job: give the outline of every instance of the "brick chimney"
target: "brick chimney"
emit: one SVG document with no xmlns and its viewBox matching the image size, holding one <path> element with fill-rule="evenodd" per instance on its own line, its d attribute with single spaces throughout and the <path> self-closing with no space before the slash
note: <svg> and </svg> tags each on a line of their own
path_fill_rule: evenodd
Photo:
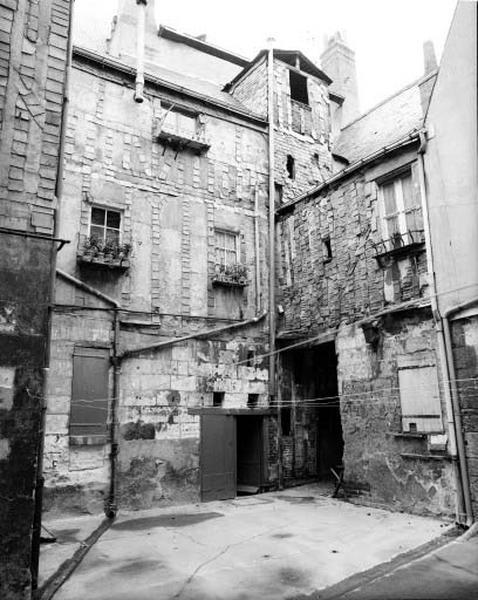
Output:
<svg viewBox="0 0 478 600">
<path fill-rule="evenodd" d="M 129 62 L 136 54 L 137 23 L 139 12 L 138 3 L 146 4 L 146 17 L 145 40 L 146 46 L 153 46 L 157 36 L 158 29 L 155 17 L 155 0 L 123 0 L 119 0 L 117 14 L 113 20 L 111 35 L 107 43 L 108 53 Z"/>
<path fill-rule="evenodd" d="M 345 98 L 341 111 L 342 112 L 341 119 L 342 127 L 360 115 L 355 57 L 355 53 L 347 46 L 341 33 L 337 32 L 327 39 L 325 49 L 321 55 L 321 65 L 325 72 L 333 81 L 330 87 L 331 91 L 344 97 Z"/>
</svg>

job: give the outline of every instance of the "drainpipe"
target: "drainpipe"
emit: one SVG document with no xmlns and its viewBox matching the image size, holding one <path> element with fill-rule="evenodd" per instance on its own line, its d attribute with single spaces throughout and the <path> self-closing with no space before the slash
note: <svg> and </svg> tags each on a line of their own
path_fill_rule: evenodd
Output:
<svg viewBox="0 0 478 600">
<path fill-rule="evenodd" d="M 135 91 L 134 100 L 138 103 L 142 103 L 144 100 L 144 60 L 145 38 L 145 32 L 146 12 L 147 0 L 136 0 L 138 7 L 137 34 L 137 48 L 136 55 L 137 61 L 136 72 Z"/>
<path fill-rule="evenodd" d="M 37 452 L 37 464 L 34 497 L 34 510 L 32 531 L 30 570 L 32 579 L 32 590 L 36 590 L 38 586 L 41 529 L 42 525 L 43 495 L 44 484 L 43 469 L 44 440 L 46 424 L 46 414 L 47 408 L 46 401 L 51 350 L 52 326 L 52 309 L 51 304 L 48 309 L 48 326 L 44 374 L 42 385 L 42 395 L 41 399 L 39 432 Z M 51 249 L 50 272 L 50 303 L 54 302 L 55 288 L 56 258 L 58 249 L 54 245 L 59 236 L 59 216 L 63 190 L 65 143 L 67 123 L 69 84 L 72 59 L 72 34 L 74 1 L 71 3 L 68 21 L 68 35 L 63 92 L 61 121 L 58 154 L 58 162 L 55 194 L 57 202 L 54 213 L 53 234 Z"/>
<path fill-rule="evenodd" d="M 120 387 L 121 361 L 119 353 L 119 341 L 120 323 L 119 314 L 121 307 L 119 303 L 109 296 L 104 294 L 95 288 L 85 283 L 73 276 L 57 268 L 57 273 L 60 277 L 101 300 L 111 306 L 114 313 L 114 324 L 113 353 L 112 362 L 114 370 L 113 383 L 113 390 L 110 411 L 110 486 L 108 498 L 105 504 L 105 515 L 112 520 L 117 514 L 116 493 L 117 462 L 118 448 L 117 423 L 117 407 L 119 399 Z"/>
<path fill-rule="evenodd" d="M 119 360 L 137 355 L 145 352 L 157 350 L 192 339 L 197 339 L 202 337 L 206 337 L 234 329 L 257 323 L 263 319 L 268 314 L 265 312 L 251 319 L 237 323 L 199 332 L 197 332 L 180 337 L 167 340 L 153 344 L 124 351 L 124 352 L 118 355 Z"/>
<path fill-rule="evenodd" d="M 471 506 L 470 490 L 468 477 L 460 411 L 456 386 L 454 364 L 448 318 L 449 310 L 442 316 L 439 311 L 434 257 L 432 244 L 424 162 L 424 156 L 427 147 L 426 130 L 419 131 L 420 144 L 418 162 L 419 180 L 424 226 L 425 241 L 427 260 L 427 268 L 431 281 L 431 306 L 434 317 L 437 334 L 439 361 L 444 383 L 444 395 L 449 437 L 449 451 L 452 459 L 457 490 L 456 522 L 462 523 L 464 514 L 466 518 L 466 523 L 469 527 L 473 520 Z M 457 458 L 459 465 L 458 469 Z"/>
<path fill-rule="evenodd" d="M 269 37 L 268 62 L 267 66 L 268 78 L 268 150 L 269 172 L 269 344 L 270 348 L 269 367 L 269 395 L 272 403 L 276 395 L 275 323 L 275 208 L 275 158 L 274 133 L 274 39 Z M 282 449 L 281 417 L 281 403 L 277 402 L 277 445 L 279 490 L 283 487 Z M 279 393 L 277 400 L 282 397 Z"/>
<path fill-rule="evenodd" d="M 259 314 L 261 307 L 260 263 L 260 252 L 259 229 L 259 208 L 258 189 L 256 185 L 254 192 L 254 231 L 255 253 L 255 299 L 256 313 Z"/>
</svg>

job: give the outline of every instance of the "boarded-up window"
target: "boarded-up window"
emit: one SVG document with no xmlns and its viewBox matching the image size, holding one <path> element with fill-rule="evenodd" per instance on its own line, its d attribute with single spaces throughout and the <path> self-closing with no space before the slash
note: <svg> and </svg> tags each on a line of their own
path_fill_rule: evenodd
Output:
<svg viewBox="0 0 478 600">
<path fill-rule="evenodd" d="M 439 432 L 443 430 L 442 417 L 436 366 L 423 366 L 399 369 L 398 373 L 399 377 L 400 398 L 402 415 L 402 431 L 407 432 Z"/>
<path fill-rule="evenodd" d="M 70 417 L 70 435 L 80 436 L 93 435 L 105 435 L 108 410 L 108 396 L 109 350 L 102 348 L 76 347 L 73 356 L 73 371 L 72 394 Z"/>
</svg>

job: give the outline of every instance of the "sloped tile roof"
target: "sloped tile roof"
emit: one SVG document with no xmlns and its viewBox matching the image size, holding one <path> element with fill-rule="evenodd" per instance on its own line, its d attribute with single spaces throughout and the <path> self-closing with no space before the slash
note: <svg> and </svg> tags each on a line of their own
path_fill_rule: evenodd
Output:
<svg viewBox="0 0 478 600">
<path fill-rule="evenodd" d="M 420 128 L 423 122 L 424 113 L 420 88 L 421 83 L 426 107 L 433 85 L 433 81 L 436 77 L 436 72 L 418 80 L 385 100 L 360 117 L 345 126 L 341 131 L 333 147 L 333 153 L 348 160 L 351 164 L 374 153 L 404 137 L 414 129 Z"/>
</svg>

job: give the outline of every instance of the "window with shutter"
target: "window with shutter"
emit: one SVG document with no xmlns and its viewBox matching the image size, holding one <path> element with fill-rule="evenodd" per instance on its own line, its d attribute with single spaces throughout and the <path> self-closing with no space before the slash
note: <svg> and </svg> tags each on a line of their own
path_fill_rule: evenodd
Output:
<svg viewBox="0 0 478 600">
<path fill-rule="evenodd" d="M 443 432 L 443 425 L 438 380 L 436 366 L 419 366 L 403 368 L 398 370 L 400 400 L 401 406 L 402 428 L 403 432 Z"/>
<path fill-rule="evenodd" d="M 73 356 L 73 374 L 69 432 L 71 436 L 106 436 L 106 427 L 108 412 L 108 399 L 110 355 L 109 349 L 103 348 L 76 347 Z"/>
</svg>

